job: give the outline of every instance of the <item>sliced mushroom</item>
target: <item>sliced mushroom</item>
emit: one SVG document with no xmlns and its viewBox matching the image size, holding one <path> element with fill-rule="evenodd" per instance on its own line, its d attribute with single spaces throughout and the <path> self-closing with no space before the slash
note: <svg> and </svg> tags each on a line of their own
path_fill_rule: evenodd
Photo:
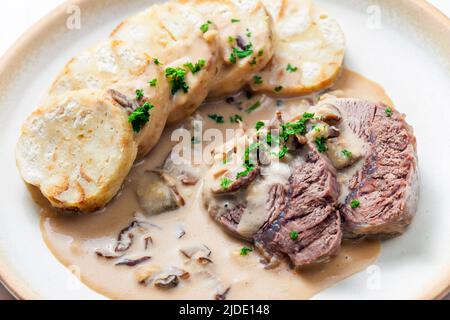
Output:
<svg viewBox="0 0 450 320">
<path fill-rule="evenodd" d="M 161 176 L 167 184 L 171 189 L 174 197 L 179 208 L 180 207 L 185 205 L 185 201 L 184 199 L 178 191 L 177 187 L 176 186 L 176 182 L 174 178 L 167 173 L 163 172 L 160 172 Z"/>
<path fill-rule="evenodd" d="M 180 239 L 186 235 L 186 231 L 180 226 L 177 226 L 176 231 L 176 235 L 178 239 Z"/>
<path fill-rule="evenodd" d="M 108 251 L 98 250 L 96 250 L 95 253 L 98 257 L 104 258 L 110 260 L 117 259 L 123 256 L 125 254 L 119 254 Z"/>
<path fill-rule="evenodd" d="M 180 182 L 184 185 L 188 186 L 192 186 L 197 184 L 199 180 L 199 168 L 194 166 L 190 162 L 178 157 L 175 162 L 172 156 L 171 152 L 166 159 L 163 166 L 163 170 L 169 174 L 180 179 Z"/>
<path fill-rule="evenodd" d="M 201 264 L 202 265 L 206 265 L 214 262 L 209 258 L 205 257 L 199 257 L 198 259 L 197 257 L 197 262 Z"/>
<path fill-rule="evenodd" d="M 236 44 L 238 45 L 240 49 L 245 50 L 246 50 L 247 43 L 246 42 L 242 36 L 238 35 L 236 38 Z M 250 92 L 249 90 L 248 92 Z"/>
<path fill-rule="evenodd" d="M 145 226 L 155 228 L 160 230 L 164 230 L 160 226 L 155 224 L 148 221 L 145 215 L 140 212 L 134 212 L 133 217 L 134 215 L 134 219 L 139 225 L 140 226 Z"/>
<path fill-rule="evenodd" d="M 186 258 L 191 259 L 194 257 L 203 257 L 207 258 L 211 256 L 211 250 L 205 245 L 195 245 L 197 246 L 184 247 L 186 248 L 179 249 L 180 253 L 184 255 Z"/>
<path fill-rule="evenodd" d="M 189 279 L 190 277 L 190 273 L 185 271 L 182 271 L 178 276 L 180 279 L 185 280 Z"/>
<path fill-rule="evenodd" d="M 153 244 L 153 238 L 150 236 L 148 236 L 144 238 L 144 246 L 145 250 L 147 250 L 149 246 L 149 244 Z"/>
<path fill-rule="evenodd" d="M 141 264 L 151 259 L 151 257 L 149 256 L 145 256 L 137 259 L 125 259 L 116 263 L 115 265 L 118 266 L 126 266 L 133 267 L 137 265 Z"/>
<path fill-rule="evenodd" d="M 128 250 L 133 244 L 134 237 L 133 230 L 137 227 L 139 226 L 139 222 L 135 221 L 133 221 L 130 225 L 125 228 L 121 230 L 118 236 L 117 241 L 115 248 L 115 252 L 124 252 Z"/>
<path fill-rule="evenodd" d="M 340 130 L 334 126 L 330 126 L 328 130 L 328 138 L 336 138 L 340 136 Z"/>
<path fill-rule="evenodd" d="M 135 279 L 141 284 L 146 284 L 149 279 L 150 279 L 157 274 L 161 273 L 162 272 L 162 268 L 158 265 L 152 264 L 147 264 L 137 268 L 134 273 Z"/>
<path fill-rule="evenodd" d="M 139 107 L 139 104 L 134 100 L 130 99 L 125 95 L 118 91 L 113 89 L 111 89 L 107 91 L 110 94 L 114 101 L 115 101 L 124 108 L 126 109 L 130 109 L 132 111 Z"/>
<path fill-rule="evenodd" d="M 154 278 L 153 285 L 159 288 L 164 289 L 168 289 L 176 287 L 179 283 L 179 279 L 186 280 L 190 277 L 190 273 L 182 269 L 176 267 L 172 267 L 166 271 L 158 275 Z"/>
<path fill-rule="evenodd" d="M 216 294 L 214 298 L 216 300 L 226 300 L 228 294 L 231 289 L 231 287 L 228 287 L 228 288 L 221 292 Z"/>
<path fill-rule="evenodd" d="M 256 167 L 256 168 L 249 172 L 246 176 L 239 178 L 231 183 L 228 187 L 224 188 L 221 186 L 216 187 L 211 190 L 213 194 L 219 195 L 233 193 L 238 191 L 249 186 L 256 178 L 260 176 L 261 172 L 261 168 L 260 167 Z"/>
<path fill-rule="evenodd" d="M 179 281 L 178 276 L 174 275 L 167 275 L 167 276 L 160 278 L 155 279 L 154 284 L 156 287 L 164 289 L 168 289 L 176 287 L 179 283 Z"/>
<path fill-rule="evenodd" d="M 139 203 L 146 213 L 154 215 L 169 211 L 172 211 L 177 209 L 185 204 L 183 197 L 179 193 L 172 178 L 168 174 L 154 171 L 146 171 L 138 181 L 137 190 L 136 192 L 138 197 Z"/>
<path fill-rule="evenodd" d="M 121 230 L 118 235 L 116 242 L 114 246 L 113 251 L 106 249 L 100 249 L 95 252 L 97 256 L 108 259 L 115 259 L 123 256 L 132 246 L 134 242 L 135 234 L 133 234 L 137 231 L 143 232 L 147 229 L 142 224 L 142 223 L 134 219 L 129 225 Z"/>
<path fill-rule="evenodd" d="M 336 125 L 340 123 L 342 118 L 340 112 L 332 103 L 328 102 L 323 102 L 316 106 L 311 107 L 308 112 L 314 113 L 315 117 L 319 118 L 322 121 L 330 125 Z"/>
</svg>

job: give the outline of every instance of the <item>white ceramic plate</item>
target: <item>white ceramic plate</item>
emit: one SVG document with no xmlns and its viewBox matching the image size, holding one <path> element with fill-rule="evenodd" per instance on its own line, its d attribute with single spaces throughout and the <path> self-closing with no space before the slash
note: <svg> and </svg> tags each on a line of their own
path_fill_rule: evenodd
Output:
<svg viewBox="0 0 450 320">
<path fill-rule="evenodd" d="M 417 216 L 408 232 L 403 236 L 383 243 L 381 255 L 376 265 L 320 293 L 316 298 L 322 299 L 437 298 L 449 290 L 450 281 L 450 151 L 450 20 L 422 0 L 316 0 L 339 20 L 347 37 L 347 66 L 384 86 L 399 110 L 407 114 L 407 120 L 414 128 L 417 135 L 421 174 L 421 199 Z M 75 277 L 52 256 L 41 238 L 38 213 L 16 169 L 13 150 L 18 137 L 20 125 L 34 108 L 56 74 L 68 60 L 80 50 L 105 38 L 120 20 L 157 1 L 147 0 L 81 0 L 69 2 L 51 13 L 24 35 L 0 62 L 0 278 L 18 298 L 71 299 L 98 299 L 103 297 L 78 282 Z M 69 29 L 66 22 L 78 9 L 74 5 L 81 9 L 81 29 Z"/>
</svg>

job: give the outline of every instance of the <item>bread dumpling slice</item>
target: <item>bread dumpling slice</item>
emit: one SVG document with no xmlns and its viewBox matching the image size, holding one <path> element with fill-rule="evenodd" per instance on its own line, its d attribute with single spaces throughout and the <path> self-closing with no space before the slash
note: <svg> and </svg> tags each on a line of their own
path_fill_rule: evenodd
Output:
<svg viewBox="0 0 450 320">
<path fill-rule="evenodd" d="M 329 16 L 326 12 L 309 0 L 262 0 L 273 19 L 274 27 L 274 56 L 268 66 L 251 80 L 250 85 L 253 90 L 283 96 L 307 94 L 329 87 L 337 80 L 342 66 L 345 52 L 345 40 L 344 35 L 337 21 Z"/>
<path fill-rule="evenodd" d="M 197 109 L 207 96 L 210 86 L 220 69 L 218 31 L 212 25 L 205 34 L 200 27 L 206 22 L 203 16 L 190 6 L 169 2 L 159 5 L 155 5 L 133 17 L 122 22 L 113 32 L 111 36 L 114 40 L 120 40 L 126 42 L 140 53 L 151 53 L 155 58 L 154 62 L 164 67 L 166 80 L 169 84 L 172 97 L 172 106 L 169 111 L 168 123 L 176 123 L 190 115 Z"/>
<path fill-rule="evenodd" d="M 218 27 L 220 36 L 221 53 L 223 62 L 223 67 L 218 76 L 216 81 L 210 89 L 209 97 L 217 97 L 236 92 L 252 79 L 254 73 L 259 71 L 266 66 L 272 57 L 273 52 L 272 45 L 272 31 L 270 18 L 264 6 L 260 0 L 177 0 L 181 3 L 190 4 L 204 16 L 206 21 L 205 30 L 213 23 Z"/>
<path fill-rule="evenodd" d="M 75 57 L 66 65 L 61 73 L 54 82 L 49 92 L 49 96 L 61 96 L 73 91 L 88 89 L 106 91 L 124 107 L 129 110 L 135 109 L 147 101 L 153 106 L 150 122 L 135 135 L 139 147 L 138 158 L 143 158 L 158 142 L 165 125 L 169 111 L 170 103 L 169 87 L 160 66 L 154 64 L 153 58 L 148 53 L 139 53 L 123 41 L 110 39 L 86 50 Z"/>
<path fill-rule="evenodd" d="M 42 193 L 54 207 L 66 210 L 89 213 L 101 209 L 116 195 L 135 160 L 137 152 L 137 148 L 126 110 L 106 94 L 103 95 L 96 91 L 84 90 L 65 94 L 57 98 L 49 99 L 27 119 L 22 128 L 21 135 L 16 148 L 16 159 L 19 170 L 25 182 L 39 188 Z"/>
</svg>

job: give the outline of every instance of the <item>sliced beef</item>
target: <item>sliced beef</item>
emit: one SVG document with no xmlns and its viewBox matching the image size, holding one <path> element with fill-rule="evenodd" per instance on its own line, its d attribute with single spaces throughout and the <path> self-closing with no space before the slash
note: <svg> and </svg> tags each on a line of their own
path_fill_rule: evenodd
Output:
<svg viewBox="0 0 450 320">
<path fill-rule="evenodd" d="M 406 122 L 403 115 L 383 104 L 378 104 L 356 99 L 337 99 L 332 102 L 340 111 L 343 117 L 355 134 L 365 142 L 365 155 L 361 169 L 351 178 L 348 186 L 349 192 L 340 210 L 342 215 L 346 231 L 349 236 L 375 235 L 380 236 L 393 236 L 403 233 L 411 221 L 416 211 L 419 193 L 418 168 L 416 150 L 416 141 L 411 128 Z M 352 209 L 353 200 L 357 200 L 354 204 Z"/>
<path fill-rule="evenodd" d="M 216 195 L 206 198 L 205 204 L 212 217 L 217 221 L 228 231 L 237 236 L 254 242 L 256 247 L 267 257 L 280 258 L 287 256 L 295 267 L 300 267 L 325 260 L 339 251 L 342 235 L 340 217 L 336 210 L 339 188 L 336 177 L 336 171 L 324 157 L 311 148 L 307 154 L 306 159 L 293 167 L 289 178 L 286 184 L 276 183 L 271 186 L 270 191 L 265 197 L 266 201 L 265 212 L 252 212 L 252 214 L 263 214 L 266 218 L 256 232 L 249 236 L 240 233 L 239 224 L 243 216 L 250 205 L 244 189 L 233 195 L 228 194 L 220 196 Z M 262 183 L 259 179 L 252 183 Z"/>
<path fill-rule="evenodd" d="M 299 165 L 294 169 L 289 181 L 287 188 L 281 185 L 274 186 L 268 201 L 270 213 L 268 221 L 254 237 L 257 247 L 264 249 L 267 253 L 275 255 L 287 255 L 295 267 L 299 267 L 322 261 L 337 253 L 340 247 L 342 235 L 340 217 L 336 210 L 336 204 L 339 194 L 339 189 L 334 168 L 316 152 L 311 151 L 308 155 L 305 163 Z"/>
<path fill-rule="evenodd" d="M 261 165 L 261 170 L 235 183 L 221 193 L 205 190 L 205 204 L 212 217 L 234 235 L 253 242 L 271 264 L 282 257 L 288 257 L 292 264 L 297 268 L 326 260 L 339 250 L 344 231 L 347 237 L 355 238 L 365 236 L 385 237 L 401 234 L 411 222 L 417 208 L 419 191 L 416 141 L 411 128 L 405 121 L 404 116 L 388 106 L 357 99 L 346 99 L 337 98 L 325 100 L 331 110 L 336 110 L 337 116 L 324 119 L 332 121 L 338 133 L 330 135 L 330 127 L 326 130 L 325 147 L 319 145 L 315 136 L 309 133 L 324 121 L 323 104 L 315 107 L 319 116 L 309 121 L 310 130 L 297 146 L 289 147 L 291 153 L 285 180 L 279 178 L 284 176 L 275 170 L 266 175 L 261 171 L 268 166 Z M 345 165 L 339 166 L 339 174 L 331 163 L 335 163 L 331 157 L 335 152 L 349 158 Z"/>
</svg>

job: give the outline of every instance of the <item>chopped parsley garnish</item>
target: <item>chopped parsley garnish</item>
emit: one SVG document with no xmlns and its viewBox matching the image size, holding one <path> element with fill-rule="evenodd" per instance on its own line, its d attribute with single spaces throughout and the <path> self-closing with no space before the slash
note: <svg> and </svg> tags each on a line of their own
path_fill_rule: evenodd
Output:
<svg viewBox="0 0 450 320">
<path fill-rule="evenodd" d="M 311 113 L 304 113 L 302 116 L 298 121 L 294 122 L 288 122 L 284 124 L 281 125 L 281 128 L 280 137 L 285 141 L 289 140 L 289 137 L 293 135 L 305 135 L 307 129 L 306 125 L 307 121 L 313 118 L 315 114 Z"/>
<path fill-rule="evenodd" d="M 220 115 L 216 114 L 212 114 L 207 116 L 214 121 L 219 124 L 223 124 L 225 121 L 224 122 L 224 117 Z"/>
<path fill-rule="evenodd" d="M 129 115 L 128 119 L 129 123 L 131 123 L 134 132 L 138 133 L 145 125 L 145 124 L 149 122 L 150 118 L 150 110 L 154 108 L 155 107 L 148 102 L 145 102 L 141 107 L 137 108 L 134 112 Z"/>
<path fill-rule="evenodd" d="M 268 132 L 266 138 L 266 140 L 267 144 L 271 145 L 272 141 L 272 136 L 270 132 Z"/>
<path fill-rule="evenodd" d="M 278 86 L 274 88 L 274 91 L 277 92 L 281 92 L 283 90 L 283 86 Z"/>
<path fill-rule="evenodd" d="M 283 146 L 279 152 L 278 156 L 280 160 L 281 159 L 284 158 L 288 151 L 288 147 L 285 145 L 283 145 Z"/>
<path fill-rule="evenodd" d="M 152 87 L 156 87 L 157 83 L 157 79 L 156 78 L 154 79 L 150 81 L 149 80 L 149 85 Z"/>
<path fill-rule="evenodd" d="M 258 52 L 258 56 L 260 57 L 263 56 L 264 52 L 263 48 L 262 50 L 261 48 Z"/>
<path fill-rule="evenodd" d="M 352 152 L 348 151 L 350 150 L 345 149 L 341 151 L 343 152 L 342 153 L 345 157 L 350 158 L 352 157 Z"/>
<path fill-rule="evenodd" d="M 209 28 L 209 25 L 213 23 L 212 22 L 208 20 L 207 23 L 203 24 L 200 28 L 200 30 L 204 33 L 208 32 Z"/>
<path fill-rule="evenodd" d="M 233 19 L 235 18 L 231 19 L 231 22 L 234 23 L 238 23 L 241 21 L 238 19 Z"/>
<path fill-rule="evenodd" d="M 251 43 L 246 45 L 244 50 L 238 48 L 234 48 L 233 51 L 239 59 L 242 59 L 251 56 L 253 53 L 253 46 Z"/>
<path fill-rule="evenodd" d="M 248 63 L 252 66 L 253 66 L 257 64 L 257 62 L 256 57 L 252 57 L 254 58 Z"/>
<path fill-rule="evenodd" d="M 230 187 L 233 183 L 233 180 L 230 179 L 226 177 L 222 177 L 220 181 L 220 185 L 222 189 L 226 189 Z"/>
<path fill-rule="evenodd" d="M 252 32 L 248 29 L 246 29 L 246 35 L 249 39 L 252 35 Z"/>
<path fill-rule="evenodd" d="M 357 199 L 355 199 L 351 201 L 351 205 L 350 205 L 352 209 L 355 209 L 359 207 L 360 205 L 360 201 Z"/>
<path fill-rule="evenodd" d="M 231 53 L 229 59 L 229 60 L 232 64 L 236 64 L 237 60 L 237 58 L 235 54 L 233 53 Z"/>
<path fill-rule="evenodd" d="M 136 98 L 138 101 L 143 99 L 144 97 L 144 91 L 142 89 L 138 89 L 137 91 L 136 89 Z"/>
<path fill-rule="evenodd" d="M 258 101 L 252 105 L 247 109 L 244 111 L 247 113 L 251 113 L 257 109 L 261 106 L 261 102 L 259 101 Z"/>
<path fill-rule="evenodd" d="M 241 172 L 237 173 L 236 178 L 238 179 L 244 177 L 245 177 L 251 172 L 254 170 L 254 166 L 252 164 L 248 164 L 246 165 L 245 166 L 245 170 Z"/>
<path fill-rule="evenodd" d="M 178 67 L 179 68 L 167 68 L 165 72 L 165 75 L 169 82 L 172 88 L 171 91 L 172 95 L 174 95 L 180 90 L 187 94 L 189 90 L 189 86 L 186 82 L 186 70 L 182 68 Z"/>
<path fill-rule="evenodd" d="M 206 61 L 203 59 L 199 59 L 197 63 L 195 64 L 194 64 L 190 62 L 183 65 L 186 67 L 194 74 L 198 72 L 206 65 Z"/>
<path fill-rule="evenodd" d="M 244 156 L 244 166 L 245 170 L 241 172 L 237 173 L 236 178 L 237 179 L 247 176 L 250 173 L 255 169 L 254 165 L 251 163 L 250 158 L 250 152 L 255 150 L 257 149 L 262 145 L 258 142 L 253 142 L 249 147 L 245 149 Z"/>
<path fill-rule="evenodd" d="M 255 126 L 256 130 L 260 131 L 259 130 L 266 125 L 265 124 L 263 121 L 262 121 L 257 121 Z"/>
<path fill-rule="evenodd" d="M 234 37 L 230 36 L 228 38 L 228 42 L 231 44 L 233 44 L 236 40 Z"/>
<path fill-rule="evenodd" d="M 296 67 L 290 64 L 288 64 L 286 69 L 287 71 L 292 73 L 298 71 L 298 67 Z"/>
<path fill-rule="evenodd" d="M 236 114 L 232 116 L 230 116 L 230 122 L 233 123 L 238 123 L 243 121 L 242 117 L 240 115 Z"/>
<path fill-rule="evenodd" d="M 390 117 L 394 114 L 393 113 L 392 109 L 388 107 L 388 108 L 385 109 L 385 114 L 388 116 L 386 117 Z"/>
<path fill-rule="evenodd" d="M 321 153 L 326 152 L 328 150 L 327 143 L 327 138 L 322 136 L 315 139 L 315 142 L 317 150 Z"/>
<path fill-rule="evenodd" d="M 256 75 L 253 77 L 254 83 L 258 85 L 263 83 L 262 77 L 258 75 Z"/>
<path fill-rule="evenodd" d="M 153 60 L 155 65 L 161 65 L 161 62 L 157 59 L 159 58 L 154 58 Z"/>
<path fill-rule="evenodd" d="M 244 49 L 238 48 L 233 48 L 233 52 L 230 54 L 229 61 L 234 64 L 236 63 L 238 58 L 241 59 L 243 59 L 252 55 L 253 55 L 254 51 L 253 50 L 253 45 L 250 43 L 246 45 Z"/>
<path fill-rule="evenodd" d="M 246 256 L 248 253 L 253 251 L 253 249 L 252 248 L 244 247 L 242 249 L 241 247 L 240 254 L 242 256 Z"/>
<path fill-rule="evenodd" d="M 291 231 L 289 235 L 292 241 L 293 239 L 294 241 L 298 239 L 299 235 L 300 234 L 296 231 Z"/>
</svg>

